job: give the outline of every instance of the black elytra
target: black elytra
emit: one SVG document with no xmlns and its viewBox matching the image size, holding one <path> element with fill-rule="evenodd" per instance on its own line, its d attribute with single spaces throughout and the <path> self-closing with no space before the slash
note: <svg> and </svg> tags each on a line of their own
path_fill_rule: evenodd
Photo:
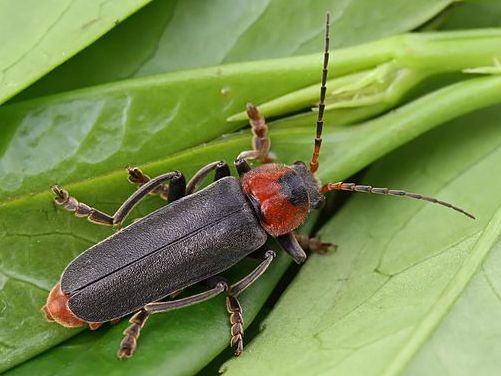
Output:
<svg viewBox="0 0 501 376">
<path fill-rule="evenodd" d="M 61 280 L 62 291 L 70 295 L 69 307 L 76 316 L 88 322 L 105 322 L 135 312 L 147 304 L 169 295 L 175 291 L 197 283 L 228 269 L 247 255 L 264 245 L 268 236 L 260 225 L 250 204 L 241 190 L 238 179 L 231 177 L 224 177 L 204 189 L 161 208 L 134 224 L 125 228 L 90 248 L 74 260 L 64 271 Z"/>
</svg>

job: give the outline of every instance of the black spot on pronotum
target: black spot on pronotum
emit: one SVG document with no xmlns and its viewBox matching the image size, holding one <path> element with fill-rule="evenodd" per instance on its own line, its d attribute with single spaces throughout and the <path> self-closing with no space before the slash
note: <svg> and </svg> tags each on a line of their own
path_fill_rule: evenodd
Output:
<svg viewBox="0 0 501 376">
<path fill-rule="evenodd" d="M 288 200 L 292 205 L 297 206 L 309 206 L 309 200 L 306 188 L 303 181 L 296 173 L 292 172 L 288 172 L 280 177 L 278 181 L 281 187 L 281 192 Z"/>
</svg>

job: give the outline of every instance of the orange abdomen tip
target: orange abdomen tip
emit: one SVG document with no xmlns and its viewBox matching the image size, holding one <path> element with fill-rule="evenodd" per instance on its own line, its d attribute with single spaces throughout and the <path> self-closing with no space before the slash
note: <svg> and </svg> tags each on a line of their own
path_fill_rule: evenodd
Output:
<svg viewBox="0 0 501 376">
<path fill-rule="evenodd" d="M 68 327 L 79 327 L 85 324 L 85 322 L 74 315 L 72 311 L 69 309 L 68 302 L 69 298 L 68 295 L 64 294 L 61 289 L 60 283 L 57 283 L 53 288 L 49 294 L 46 304 L 42 307 L 42 311 L 48 321 L 54 321 L 63 326 Z"/>
</svg>

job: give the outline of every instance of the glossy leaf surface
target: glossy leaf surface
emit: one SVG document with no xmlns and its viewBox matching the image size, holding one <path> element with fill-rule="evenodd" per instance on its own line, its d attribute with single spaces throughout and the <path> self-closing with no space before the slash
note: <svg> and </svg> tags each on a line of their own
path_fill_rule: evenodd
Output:
<svg viewBox="0 0 501 376">
<path fill-rule="evenodd" d="M 227 123 L 225 119 L 231 114 L 240 111 L 248 101 L 260 102 L 314 82 L 318 76 L 318 57 L 301 58 L 295 60 L 287 71 L 283 72 L 284 62 L 272 61 L 263 63 L 234 65 L 168 74 L 163 76 L 143 78 L 24 102 L 0 108 L 0 117 L 6 135 L 1 142 L 2 158 L 0 169 L 3 198 L 42 191 L 55 182 L 66 183 L 78 181 L 124 168 L 128 165 L 144 164 L 211 140 L 239 128 L 242 124 Z"/>
</svg>

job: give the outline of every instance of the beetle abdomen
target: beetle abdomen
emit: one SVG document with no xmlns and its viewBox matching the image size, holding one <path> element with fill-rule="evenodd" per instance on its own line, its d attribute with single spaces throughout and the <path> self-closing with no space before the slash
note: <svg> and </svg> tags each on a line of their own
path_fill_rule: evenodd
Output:
<svg viewBox="0 0 501 376">
<path fill-rule="evenodd" d="M 57 283 L 51 290 L 47 299 L 46 304 L 42 307 L 42 311 L 46 317 L 47 321 L 55 321 L 59 324 L 63 326 L 72 328 L 77 327 L 84 325 L 84 322 L 74 315 L 74 313 L 69 309 L 68 304 L 69 296 L 65 294 L 61 291 L 60 283 Z"/>
<path fill-rule="evenodd" d="M 102 322 L 123 316 L 140 308 L 150 302 L 160 299 L 177 290 L 188 286 L 224 271 L 264 244 L 267 236 L 259 224 L 236 179 L 230 177 L 221 179 L 203 190 L 160 209 L 91 248 L 72 262 L 64 272 L 61 280 L 63 290 L 70 293 L 69 308 L 82 320 L 94 322 Z"/>
</svg>

